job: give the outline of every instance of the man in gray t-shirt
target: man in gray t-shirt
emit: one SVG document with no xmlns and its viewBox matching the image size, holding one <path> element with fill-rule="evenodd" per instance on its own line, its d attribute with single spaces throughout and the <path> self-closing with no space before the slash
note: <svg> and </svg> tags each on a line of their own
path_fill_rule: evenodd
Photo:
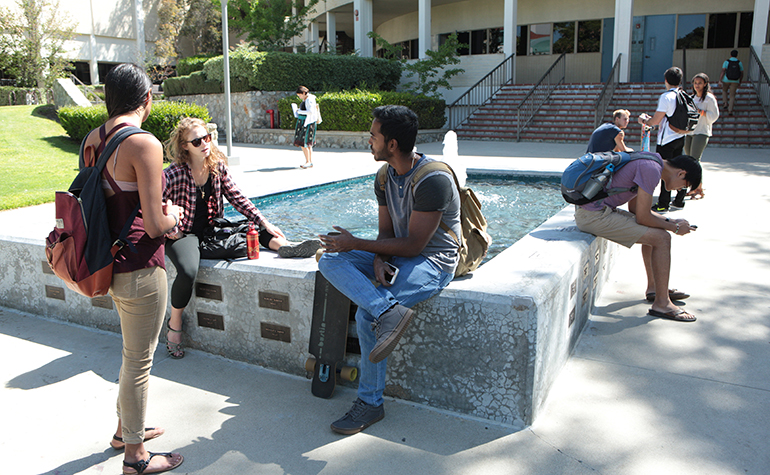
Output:
<svg viewBox="0 0 770 475">
<path fill-rule="evenodd" d="M 350 411 L 330 426 L 334 432 L 348 435 L 359 432 L 384 417 L 383 396 L 386 374 L 386 358 L 395 347 L 414 315 L 410 307 L 436 294 L 452 280 L 459 259 L 457 242 L 440 226 L 442 222 L 457 235 L 461 236 L 459 193 L 451 175 L 444 171 L 430 171 L 421 177 L 414 174 L 433 160 L 413 151 L 417 135 L 418 123 L 416 114 L 405 106 L 380 106 L 374 110 L 369 142 L 374 159 L 388 164 L 384 188 L 375 178 L 375 192 L 378 201 L 379 233 L 376 240 L 367 240 L 355 237 L 345 229 L 335 226 L 340 235 L 320 235 L 325 251 L 319 261 L 319 269 L 326 279 L 358 306 L 356 324 L 362 356 L 361 361 L 358 397 Z M 412 177 L 420 177 L 413 185 Z"/>
</svg>

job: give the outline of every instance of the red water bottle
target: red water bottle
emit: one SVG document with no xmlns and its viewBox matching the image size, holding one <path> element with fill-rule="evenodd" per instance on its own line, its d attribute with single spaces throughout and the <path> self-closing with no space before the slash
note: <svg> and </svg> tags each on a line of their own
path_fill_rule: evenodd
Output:
<svg viewBox="0 0 770 475">
<path fill-rule="evenodd" d="M 254 223 L 250 223 L 246 238 L 247 242 L 247 255 L 248 259 L 259 259 L 259 250 L 258 233 L 255 228 Z"/>
</svg>

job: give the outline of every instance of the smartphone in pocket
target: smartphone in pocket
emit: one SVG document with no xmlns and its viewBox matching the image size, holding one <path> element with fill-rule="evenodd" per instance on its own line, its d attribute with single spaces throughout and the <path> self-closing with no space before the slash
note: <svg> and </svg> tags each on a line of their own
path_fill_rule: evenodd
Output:
<svg viewBox="0 0 770 475">
<path fill-rule="evenodd" d="M 398 268 L 389 262 L 385 262 L 387 269 L 385 273 L 385 280 L 391 285 L 394 283 L 399 272 Z"/>
</svg>

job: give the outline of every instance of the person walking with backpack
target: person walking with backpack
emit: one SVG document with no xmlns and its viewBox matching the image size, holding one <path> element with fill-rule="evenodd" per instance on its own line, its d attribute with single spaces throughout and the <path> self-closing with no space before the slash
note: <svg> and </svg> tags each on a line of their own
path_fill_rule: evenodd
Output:
<svg viewBox="0 0 770 475">
<path fill-rule="evenodd" d="M 719 117 L 719 109 L 716 97 L 710 92 L 709 77 L 704 73 L 699 73 L 694 76 L 691 82 L 693 87 L 693 99 L 701 114 L 696 127 L 691 134 L 685 136 L 684 154 L 689 155 L 699 161 L 712 133 L 712 125 Z M 692 199 L 699 199 L 705 196 L 702 181 L 699 187 L 687 193 Z"/>
<path fill-rule="evenodd" d="M 388 163 L 386 183 L 381 188 L 375 177 L 375 193 L 378 202 L 379 232 L 377 240 L 364 240 L 337 226 L 338 235 L 320 235 L 325 250 L 318 263 L 319 270 L 328 281 L 357 305 L 356 324 L 362 354 L 357 398 L 349 412 L 330 425 L 333 431 L 347 435 L 357 433 L 384 418 L 383 395 L 385 387 L 387 357 L 397 344 L 414 315 L 410 307 L 435 295 L 452 281 L 459 261 L 458 244 L 451 235 L 461 236 L 460 195 L 451 172 L 441 171 L 426 174 L 419 182 L 411 187 L 411 177 L 433 160 L 413 151 L 418 129 L 418 118 L 413 111 L 403 106 L 387 105 L 374 108 L 369 144 L 375 160 Z M 399 269 L 397 274 L 390 268 L 389 263 Z"/>
<path fill-rule="evenodd" d="M 679 67 L 671 67 L 664 73 L 664 84 L 667 91 L 660 95 L 655 113 L 652 117 L 644 113 L 640 115 L 638 121 L 644 126 L 658 126 L 657 143 L 655 151 L 665 160 L 681 155 L 684 147 L 684 131 L 674 127 L 670 124 L 670 119 L 674 114 L 677 107 L 677 95 L 682 81 L 683 73 Z M 661 182 L 660 192 L 657 204 L 652 206 L 652 210 L 659 213 L 668 212 L 671 199 L 670 190 Z M 679 208 L 684 208 L 684 192 L 680 198 L 678 194 L 676 199 L 672 205 Z"/>
<path fill-rule="evenodd" d="M 151 453 L 145 447 L 144 442 L 164 434 L 163 429 L 144 427 L 150 371 L 167 305 L 167 282 L 164 253 L 164 236 L 179 224 L 184 210 L 167 202 L 163 204 L 163 145 L 150 133 L 138 133 L 125 139 L 108 160 L 102 174 L 111 238 L 116 240 L 138 203 L 142 213 L 131 221 L 128 236 L 129 245 L 122 247 L 115 256 L 112 281 L 109 292 L 119 315 L 123 344 L 117 407 L 118 427 L 110 445 L 117 450 L 124 450 L 123 474 L 158 473 L 173 469 L 182 464 L 183 456 L 177 453 Z M 139 127 L 149 116 L 152 106 L 152 84 L 145 71 L 135 64 L 120 64 L 109 72 L 104 80 L 105 101 L 109 118 L 103 126 L 90 132 L 84 141 L 84 149 L 100 151 L 100 145 L 106 145 L 117 130 L 126 127 Z"/>
<path fill-rule="evenodd" d="M 743 77 L 744 68 L 740 60 L 737 59 L 738 54 L 738 50 L 731 50 L 731 57 L 724 61 L 720 75 L 720 80 L 723 98 L 723 103 L 728 112 L 728 116 L 733 116 L 733 112 L 737 91 L 742 81 Z"/>
</svg>

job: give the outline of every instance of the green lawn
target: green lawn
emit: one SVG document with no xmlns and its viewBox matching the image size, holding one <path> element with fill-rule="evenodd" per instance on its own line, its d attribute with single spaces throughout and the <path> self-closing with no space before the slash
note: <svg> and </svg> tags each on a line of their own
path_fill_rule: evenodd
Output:
<svg viewBox="0 0 770 475">
<path fill-rule="evenodd" d="M 66 190 L 76 175 L 79 144 L 68 137 L 62 127 L 55 119 L 55 112 L 52 105 L 40 106 L 8 106 L 0 107 L 0 185 L 0 210 L 23 207 L 53 201 L 56 191 Z"/>
</svg>

